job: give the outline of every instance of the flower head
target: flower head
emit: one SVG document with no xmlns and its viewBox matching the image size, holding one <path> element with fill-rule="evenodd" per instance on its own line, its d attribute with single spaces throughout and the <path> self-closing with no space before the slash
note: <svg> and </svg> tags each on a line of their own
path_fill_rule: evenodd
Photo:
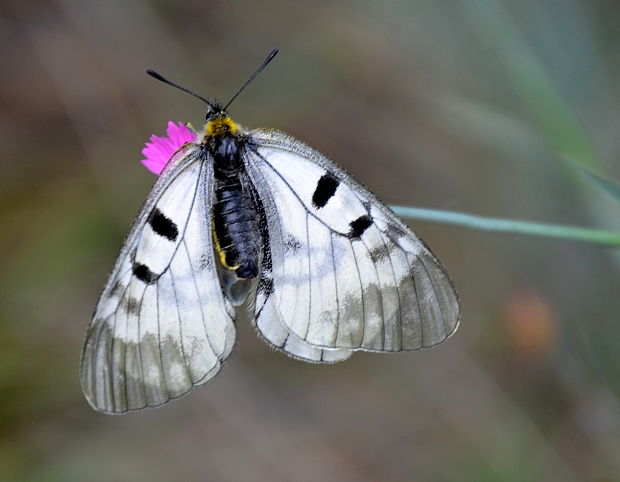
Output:
<svg viewBox="0 0 620 482">
<path fill-rule="evenodd" d="M 167 126 L 166 137 L 160 137 L 152 134 L 141 152 L 147 158 L 141 160 L 145 167 L 155 174 L 160 174 L 169 160 L 180 147 L 186 143 L 196 141 L 197 134 L 191 129 L 181 122 L 176 123 L 169 121 Z"/>
</svg>

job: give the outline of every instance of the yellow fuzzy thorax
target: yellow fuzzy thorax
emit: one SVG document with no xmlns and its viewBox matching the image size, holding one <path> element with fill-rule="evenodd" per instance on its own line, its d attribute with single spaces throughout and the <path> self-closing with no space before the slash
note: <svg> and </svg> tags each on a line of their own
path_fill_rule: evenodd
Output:
<svg viewBox="0 0 620 482">
<path fill-rule="evenodd" d="M 239 129 L 236 123 L 227 115 L 222 115 L 214 118 L 208 121 L 204 129 L 203 136 L 206 137 L 218 136 L 229 133 L 234 135 Z"/>
</svg>

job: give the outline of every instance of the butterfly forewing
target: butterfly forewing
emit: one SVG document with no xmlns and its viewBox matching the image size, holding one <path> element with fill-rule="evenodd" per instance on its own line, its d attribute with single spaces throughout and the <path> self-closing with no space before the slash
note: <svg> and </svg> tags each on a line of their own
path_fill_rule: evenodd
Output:
<svg viewBox="0 0 620 482">
<path fill-rule="evenodd" d="M 413 233 L 376 197 L 328 159 L 304 144 L 283 133 L 272 130 L 255 130 L 250 133 L 254 148 L 246 150 L 245 165 L 267 213 L 272 279 L 272 295 L 276 311 L 294 336 L 315 347 L 351 350 L 392 351 L 413 350 L 438 344 L 455 331 L 459 318 L 459 303 L 452 282 L 438 260 L 417 236 Z M 256 314 L 259 326 L 269 323 L 269 314 L 264 311 Z"/>
<path fill-rule="evenodd" d="M 235 331 L 230 303 L 223 296 L 215 267 L 210 220 L 212 201 L 212 163 L 198 145 L 189 144 L 178 152 L 169 163 L 155 185 L 125 243 L 96 308 L 88 330 L 81 365 L 82 387 L 90 403 L 98 410 L 109 413 L 118 413 L 162 404 L 187 392 L 195 385 L 204 383 L 218 372 L 222 361 L 228 357 L 234 343 Z"/>
</svg>

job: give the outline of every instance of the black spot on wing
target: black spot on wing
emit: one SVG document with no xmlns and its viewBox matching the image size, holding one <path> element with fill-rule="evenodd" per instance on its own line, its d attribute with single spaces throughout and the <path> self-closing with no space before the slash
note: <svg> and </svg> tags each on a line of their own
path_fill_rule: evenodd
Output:
<svg viewBox="0 0 620 482">
<path fill-rule="evenodd" d="M 323 208 L 335 193 L 339 184 L 339 180 L 329 173 L 325 173 L 319 180 L 312 197 L 312 204 L 317 208 Z"/>
<path fill-rule="evenodd" d="M 361 237 L 364 232 L 373 224 L 372 219 L 369 215 L 363 215 L 351 222 L 350 223 L 350 230 L 348 234 L 350 238 L 357 238 Z"/>
<path fill-rule="evenodd" d="M 175 223 L 170 219 L 163 214 L 159 209 L 155 208 L 149 217 L 148 222 L 151 227 L 155 233 L 166 238 L 171 241 L 175 241 L 178 235 L 178 229 Z"/>
<path fill-rule="evenodd" d="M 157 277 L 146 265 L 138 263 L 134 263 L 132 270 L 133 273 L 138 279 L 147 284 L 149 284 L 155 281 Z"/>
</svg>

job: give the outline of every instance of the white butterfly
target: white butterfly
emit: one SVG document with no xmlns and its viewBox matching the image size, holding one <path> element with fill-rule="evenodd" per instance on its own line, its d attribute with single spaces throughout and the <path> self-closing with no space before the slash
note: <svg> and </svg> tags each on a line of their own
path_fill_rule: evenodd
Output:
<svg viewBox="0 0 620 482">
<path fill-rule="evenodd" d="M 113 414 L 161 405 L 214 378 L 235 343 L 235 319 L 237 310 L 248 310 L 258 331 L 269 345 L 307 363 L 331 363 L 348 359 L 355 351 L 394 352 L 419 349 L 439 344 L 455 332 L 459 319 L 459 300 L 449 276 L 433 253 L 393 212 L 351 176 L 317 151 L 284 133 L 265 129 L 245 131 L 230 119 L 225 108 L 203 98 L 210 106 L 205 129 L 199 142 L 184 144 L 167 163 L 130 231 L 89 324 L 81 362 L 81 383 L 87 399 L 96 410 Z"/>
</svg>

